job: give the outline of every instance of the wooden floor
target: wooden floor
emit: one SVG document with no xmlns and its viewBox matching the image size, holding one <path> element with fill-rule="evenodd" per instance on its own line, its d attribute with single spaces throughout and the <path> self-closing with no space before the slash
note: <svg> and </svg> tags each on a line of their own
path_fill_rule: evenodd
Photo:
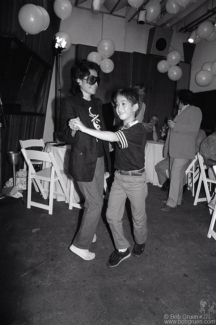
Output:
<svg viewBox="0 0 216 325">
<path fill-rule="evenodd" d="M 138 258 L 132 256 L 114 268 L 109 268 L 106 263 L 114 248 L 105 219 L 106 200 L 102 217 L 97 230 L 97 242 L 91 245 L 91 251 L 96 252 L 96 257 L 93 261 L 87 262 L 70 252 L 68 248 L 71 243 L 79 222 L 81 210 L 75 209 L 69 211 L 67 203 L 54 201 L 54 215 L 49 215 L 47 211 L 37 208 L 26 209 L 27 204 L 15 199 L 6 199 L 0 203 L 0 247 L 1 257 L 0 278 L 1 282 L 0 309 L 0 325 L 146 325 L 183 324 L 216 324 L 216 241 L 207 237 L 210 220 L 210 215 L 205 203 L 200 203 L 194 207 L 191 192 L 187 190 L 184 196 L 184 204 L 177 209 L 170 212 L 164 212 L 160 211 L 165 194 L 160 188 L 149 184 L 149 192 L 146 204 L 148 219 L 148 238 L 144 254 Z M 125 233 L 132 247 L 134 242 L 131 232 L 130 221 L 130 213 L 125 212 L 124 219 Z"/>
</svg>

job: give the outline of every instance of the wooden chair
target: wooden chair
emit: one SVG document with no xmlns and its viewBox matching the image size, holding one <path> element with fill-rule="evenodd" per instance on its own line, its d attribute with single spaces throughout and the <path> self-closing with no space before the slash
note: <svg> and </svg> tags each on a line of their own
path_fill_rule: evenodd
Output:
<svg viewBox="0 0 216 325">
<path fill-rule="evenodd" d="M 195 157 L 188 167 L 185 172 L 186 173 L 187 181 L 187 185 L 188 189 L 190 189 L 192 193 L 192 196 L 196 195 L 195 194 L 195 183 L 198 181 L 200 173 L 200 169 L 197 154 Z"/>
<path fill-rule="evenodd" d="M 213 237 L 216 241 L 216 231 L 214 231 L 214 228 L 216 220 L 216 205 L 215 205 L 212 216 L 208 232 L 207 237 L 209 238 Z M 216 175 L 216 166 L 213 166 L 213 169 Z"/>
<path fill-rule="evenodd" d="M 53 212 L 53 195 L 55 194 L 64 196 L 67 203 L 69 203 L 69 196 L 62 178 L 62 175 L 59 169 L 52 152 L 42 152 L 35 150 L 27 150 L 23 148 L 21 151 L 23 155 L 28 166 L 28 178 L 27 201 L 27 208 L 31 208 L 33 206 L 44 209 L 48 210 L 51 215 Z M 44 204 L 36 202 L 32 200 L 32 180 L 35 180 L 44 199 L 46 199 L 49 192 L 49 204 Z M 34 167 L 31 160 L 36 161 L 42 161 L 42 168 L 40 171 L 36 172 Z M 54 186 L 56 182 L 60 182 L 59 183 L 62 189 L 61 193 L 54 191 Z M 44 189 L 43 183 L 45 181 L 50 183 L 49 189 Z M 50 167 L 44 169 L 43 166 L 48 162 Z"/>
<path fill-rule="evenodd" d="M 204 165 L 204 160 L 202 156 L 199 153 L 197 154 L 200 168 L 200 174 L 199 178 L 198 185 L 195 197 L 194 204 L 195 205 L 200 202 L 204 202 L 206 201 L 209 203 L 211 199 L 210 190 L 209 188 L 211 184 L 216 184 L 216 181 L 211 179 L 206 176 L 206 172 L 207 168 L 205 164 Z M 202 184 L 204 185 L 205 195 L 205 197 L 199 197 L 200 195 L 201 186 Z"/>
</svg>

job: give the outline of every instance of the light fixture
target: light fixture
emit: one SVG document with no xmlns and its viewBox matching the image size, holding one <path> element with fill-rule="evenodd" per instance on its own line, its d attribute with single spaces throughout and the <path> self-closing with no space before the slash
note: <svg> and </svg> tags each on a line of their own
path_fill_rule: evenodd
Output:
<svg viewBox="0 0 216 325">
<path fill-rule="evenodd" d="M 147 10 L 145 9 L 143 9 L 139 11 L 138 16 L 137 23 L 142 25 L 145 24 L 146 20 L 146 16 Z"/>
<path fill-rule="evenodd" d="M 105 1 L 106 0 L 93 0 L 92 3 L 92 7 L 93 11 L 97 12 L 100 11 L 101 8 Z"/>
<path fill-rule="evenodd" d="M 192 32 L 189 37 L 188 40 L 189 43 L 194 43 L 197 35 L 197 30 L 196 30 L 192 31 Z"/>
</svg>

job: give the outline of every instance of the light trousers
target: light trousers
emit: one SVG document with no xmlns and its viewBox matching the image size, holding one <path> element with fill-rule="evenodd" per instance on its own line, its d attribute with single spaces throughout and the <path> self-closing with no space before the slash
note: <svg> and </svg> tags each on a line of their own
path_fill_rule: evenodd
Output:
<svg viewBox="0 0 216 325">
<path fill-rule="evenodd" d="M 108 205 L 107 212 L 107 220 L 111 229 L 116 249 L 124 249 L 130 247 L 130 244 L 124 235 L 123 224 L 122 220 L 123 218 L 125 207 L 125 203 L 127 198 L 129 199 L 131 206 L 132 217 L 134 238 L 137 244 L 142 244 L 146 242 L 147 236 L 147 219 L 145 201 L 148 191 L 146 180 L 146 176 L 145 171 L 142 176 L 134 176 L 122 175 L 115 171 L 115 176 L 114 181 L 111 188 Z"/>
</svg>

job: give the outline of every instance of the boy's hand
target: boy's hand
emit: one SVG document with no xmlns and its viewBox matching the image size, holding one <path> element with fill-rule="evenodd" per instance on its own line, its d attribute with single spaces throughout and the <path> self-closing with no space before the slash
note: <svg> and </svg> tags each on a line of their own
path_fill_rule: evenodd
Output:
<svg viewBox="0 0 216 325">
<path fill-rule="evenodd" d="M 77 131 L 77 129 L 81 131 L 82 131 L 86 128 L 84 124 L 81 122 L 79 118 L 78 118 L 74 120 L 73 123 L 73 124 L 76 129 Z"/>
<path fill-rule="evenodd" d="M 78 126 L 75 125 L 75 121 L 80 120 L 78 116 L 77 118 L 70 119 L 69 122 L 69 127 L 73 130 L 78 130 Z"/>
</svg>

